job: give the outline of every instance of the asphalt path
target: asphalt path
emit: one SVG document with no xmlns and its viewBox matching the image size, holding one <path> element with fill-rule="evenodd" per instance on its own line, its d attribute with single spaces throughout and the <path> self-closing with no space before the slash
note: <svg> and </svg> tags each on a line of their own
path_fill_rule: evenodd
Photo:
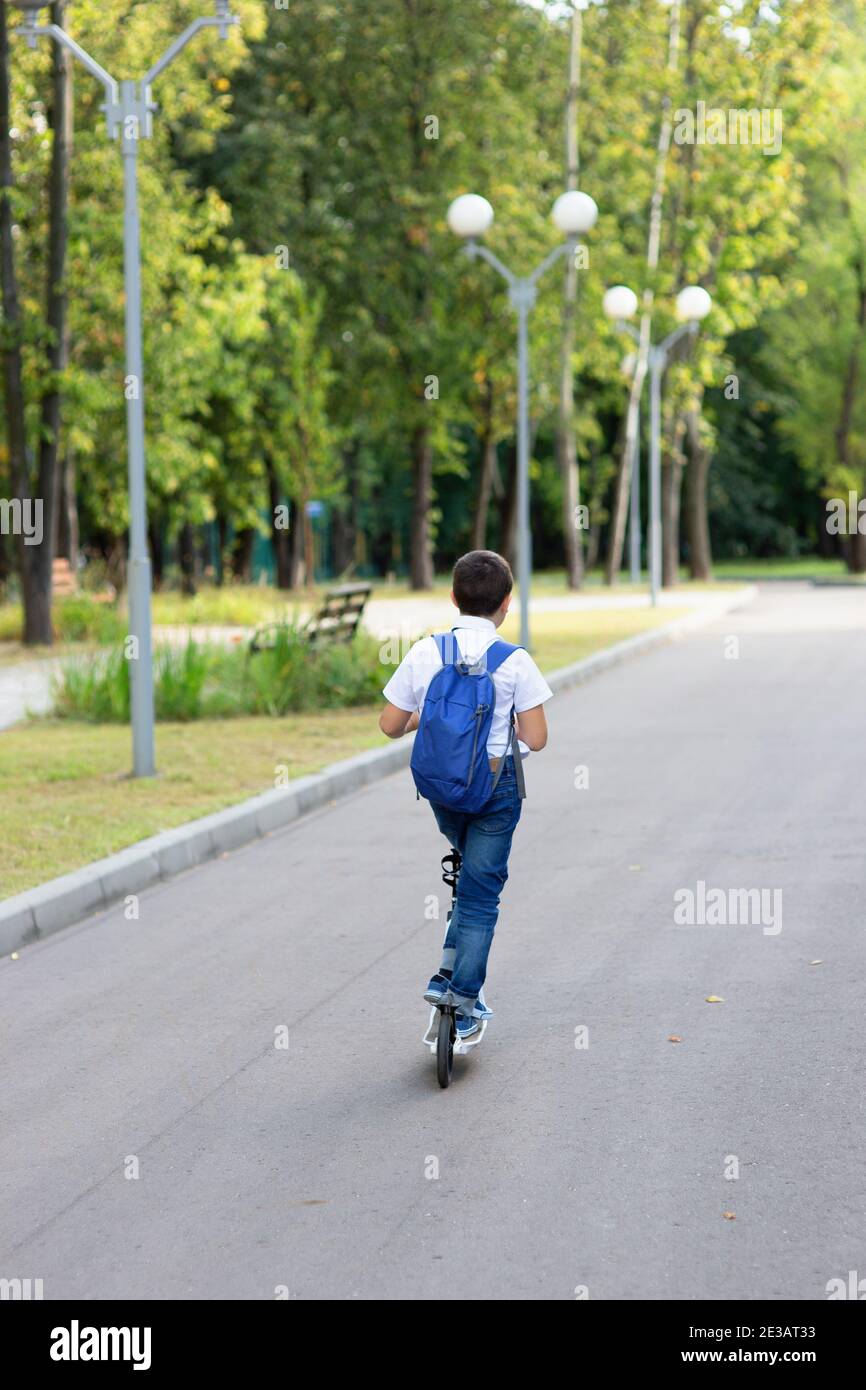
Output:
<svg viewBox="0 0 866 1390">
<path fill-rule="evenodd" d="M 437 866 L 445 847 L 404 771 L 259 842 L 141 894 L 137 921 L 118 906 L 0 963 L 2 1070 L 0 1277 L 43 1278 L 45 1298 L 456 1299 L 825 1299 L 827 1281 L 866 1271 L 863 1071 L 866 593 L 774 584 L 754 604 L 675 644 L 635 659 L 550 702 L 550 746 L 528 762 L 528 791 L 491 958 L 487 997 L 496 1013 L 481 1047 L 456 1063 L 452 1088 L 440 1092 L 422 1038 L 428 1015 L 420 993 L 436 961 L 447 899 Z M 738 890 L 765 890 L 758 921 L 678 926 L 675 904 L 701 883 L 739 904 Z"/>
</svg>

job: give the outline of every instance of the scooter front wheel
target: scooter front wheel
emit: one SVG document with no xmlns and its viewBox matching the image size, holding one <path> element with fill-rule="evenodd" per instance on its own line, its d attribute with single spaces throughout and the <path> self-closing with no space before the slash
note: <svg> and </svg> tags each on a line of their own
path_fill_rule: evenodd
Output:
<svg viewBox="0 0 866 1390">
<path fill-rule="evenodd" d="M 440 1012 L 437 1042 L 437 1079 L 440 1087 L 444 1089 L 450 1085 L 453 1066 L 453 1053 L 455 1033 L 455 1026 L 453 1014 L 448 1010 L 442 1009 Z"/>
</svg>

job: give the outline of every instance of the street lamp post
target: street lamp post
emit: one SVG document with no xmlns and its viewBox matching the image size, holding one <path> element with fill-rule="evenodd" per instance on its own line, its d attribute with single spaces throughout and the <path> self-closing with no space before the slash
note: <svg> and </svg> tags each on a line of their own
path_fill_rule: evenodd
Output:
<svg viewBox="0 0 866 1390">
<path fill-rule="evenodd" d="M 632 477 L 630 501 L 629 539 L 630 576 L 632 584 L 639 585 L 641 572 L 640 483 L 640 404 L 638 400 L 636 412 L 635 432 L 632 447 L 631 473 Z"/>
<path fill-rule="evenodd" d="M 629 534 L 630 577 L 633 584 L 640 583 L 641 549 L 640 505 L 640 418 L 638 401 L 634 434 L 631 449 L 631 457 L 628 463 L 631 475 L 630 496 Z M 626 321 L 631 319 L 637 311 L 637 297 L 632 290 L 625 286 L 619 285 L 611 288 L 604 294 L 603 307 L 605 314 L 619 325 L 624 325 L 638 338 Z M 637 359 L 632 355 L 626 361 L 636 366 Z"/>
<path fill-rule="evenodd" d="M 579 237 L 594 225 L 599 211 L 593 199 L 581 191 L 571 190 L 559 196 L 552 210 L 553 220 L 566 239 L 549 254 L 529 276 L 517 277 L 478 239 L 489 229 L 494 217 L 493 208 L 487 200 L 475 194 L 462 195 L 453 201 L 448 209 L 447 220 L 452 231 L 464 240 L 466 253 L 471 258 L 479 256 L 494 268 L 508 284 L 510 300 L 517 314 L 518 399 L 517 424 L 517 495 L 518 533 L 517 537 L 518 579 L 520 594 L 520 643 L 528 649 L 530 644 L 529 599 L 531 576 L 531 546 L 529 468 L 529 361 L 528 328 L 529 315 L 537 296 L 537 284 L 544 272 L 564 255 L 576 253 Z"/>
<path fill-rule="evenodd" d="M 129 509 L 130 515 L 129 571 L 128 575 L 130 635 L 134 639 L 130 675 L 134 776 L 141 777 L 155 774 L 151 606 L 151 570 L 147 534 L 143 353 L 142 342 L 140 229 L 137 190 L 138 140 L 152 136 L 152 115 L 157 108 L 152 99 L 152 83 L 202 28 L 217 27 L 223 40 L 239 20 L 229 13 L 229 0 L 214 0 L 215 15 L 194 19 L 139 81 L 117 81 L 58 24 L 39 25 L 38 14 L 45 6 L 44 0 L 11 0 L 24 15 L 19 31 L 34 49 L 40 36 L 48 36 L 71 52 L 86 69 L 102 83 L 106 94 L 105 111 L 109 139 L 119 139 L 123 161 L 125 326 Z"/>
<path fill-rule="evenodd" d="M 657 345 L 650 344 L 648 361 L 650 381 L 650 453 L 649 564 L 651 604 L 657 606 L 661 582 L 661 400 L 662 380 L 674 348 L 686 334 L 696 335 L 700 321 L 709 313 L 712 306 L 711 296 L 701 286 L 688 286 L 679 292 L 676 301 L 677 316 L 684 322 Z M 639 342 L 641 337 L 630 321 L 637 309 L 637 296 L 627 286 L 613 286 L 604 296 L 603 307 L 607 316 Z M 632 528 L 636 522 L 632 510 Z"/>
</svg>

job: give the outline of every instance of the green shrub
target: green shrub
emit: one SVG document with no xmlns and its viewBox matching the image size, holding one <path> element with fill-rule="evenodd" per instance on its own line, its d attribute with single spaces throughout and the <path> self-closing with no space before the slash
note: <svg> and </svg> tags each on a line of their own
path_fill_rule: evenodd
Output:
<svg viewBox="0 0 866 1390">
<path fill-rule="evenodd" d="M 243 675 L 243 697 L 249 713 L 264 713 L 273 716 L 315 708 L 318 688 L 317 671 L 319 660 L 297 627 L 286 625 L 276 630 L 273 646 L 256 653 L 245 654 Z"/>
<path fill-rule="evenodd" d="M 323 708 L 341 708 L 369 703 L 377 698 L 390 673 L 378 660 L 378 644 L 366 634 L 359 634 L 351 644 L 311 646 L 301 630 L 287 625 L 278 629 L 273 647 L 245 658 L 242 699 L 244 712 L 277 715 Z"/>
<path fill-rule="evenodd" d="M 23 614 L 20 604 L 10 602 L 0 605 L 0 641 L 20 641 L 21 637 L 23 621 Z"/>
<path fill-rule="evenodd" d="M 53 712 L 56 717 L 82 720 L 95 723 L 128 722 L 130 713 L 129 665 L 121 648 L 87 658 L 78 657 L 66 662 L 52 682 Z"/>
<path fill-rule="evenodd" d="M 377 642 L 362 634 L 350 645 L 311 648 L 301 631 L 289 625 L 277 630 L 273 647 L 251 654 L 246 645 L 229 648 L 192 641 L 182 648 L 161 647 L 154 654 L 155 711 L 158 721 L 229 718 L 244 715 L 277 716 L 326 708 L 334 709 L 371 703 L 378 697 L 391 672 L 379 662 Z M 117 722 L 129 719 L 129 663 L 120 649 L 66 662 L 54 684 L 54 713 L 56 717 L 98 722 Z"/>
<path fill-rule="evenodd" d="M 120 640 L 127 632 L 125 619 L 113 603 L 97 601 L 85 592 L 54 601 L 52 612 L 52 620 L 55 639 L 63 643 L 86 642 L 107 645 Z M 21 641 L 23 626 L 23 609 L 19 602 L 0 604 L 0 641 Z"/>
<path fill-rule="evenodd" d="M 130 664 L 121 648 L 89 657 L 77 657 L 65 664 L 54 682 L 54 716 L 96 722 L 127 722 L 130 715 Z M 156 718 L 163 721 L 182 722 L 203 717 L 203 693 L 210 666 L 207 651 L 196 643 L 190 643 L 183 648 L 159 648 L 154 655 L 154 699 Z"/>
<path fill-rule="evenodd" d="M 88 595 L 81 593 L 55 602 L 53 613 L 53 624 L 56 637 L 62 642 L 88 641 L 106 645 L 122 639 L 127 630 L 125 621 L 114 605 L 106 602 L 98 602 Z"/>
<path fill-rule="evenodd" d="M 205 646 L 189 641 L 184 648 L 158 648 L 154 657 L 155 710 L 157 720 L 183 722 L 203 717 L 203 695 L 211 663 Z"/>
<path fill-rule="evenodd" d="M 378 658 L 379 642 L 363 633 L 350 645 L 336 645 L 324 649 L 319 665 L 320 681 L 320 703 L 323 707 L 334 708 L 360 705 L 374 702 L 381 697 L 382 689 L 394 671 L 383 665 Z"/>
</svg>

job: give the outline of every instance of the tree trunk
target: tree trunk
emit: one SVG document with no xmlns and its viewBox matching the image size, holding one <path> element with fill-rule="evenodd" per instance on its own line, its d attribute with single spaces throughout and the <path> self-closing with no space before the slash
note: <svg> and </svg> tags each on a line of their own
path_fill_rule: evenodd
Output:
<svg viewBox="0 0 866 1390">
<path fill-rule="evenodd" d="M 153 585 L 155 589 L 161 588 L 164 576 L 165 551 L 161 519 L 151 513 L 148 524 L 148 532 L 153 574 Z"/>
<path fill-rule="evenodd" d="M 472 541 L 472 549 L 487 549 L 487 531 L 494 470 L 496 463 L 496 442 L 488 430 L 482 441 L 482 450 L 478 492 L 473 520 Z"/>
<path fill-rule="evenodd" d="M 233 577 L 243 583 L 251 583 L 252 556 L 256 533 L 255 528 L 241 528 L 236 534 L 232 554 L 232 569 Z"/>
<path fill-rule="evenodd" d="M 579 477 L 574 422 L 574 372 L 573 368 L 577 291 L 577 271 L 573 256 L 566 259 L 560 355 L 559 408 L 556 447 L 562 487 L 562 524 L 567 588 L 578 590 L 583 583 L 583 556 L 582 533 L 577 524 L 577 508 L 579 501 Z M 565 110 L 566 189 L 577 190 L 579 174 L 578 109 L 582 31 L 582 12 L 576 3 L 572 8 L 568 80 Z"/>
<path fill-rule="evenodd" d="M 651 340 L 654 294 L 652 286 L 659 260 L 662 208 L 672 125 L 670 96 L 666 94 L 663 100 L 661 125 L 658 139 L 646 261 L 647 271 L 647 284 L 643 294 L 637 360 L 629 397 L 626 428 L 615 487 L 605 576 L 609 585 L 616 582 L 621 567 L 631 483 L 631 464 L 637 433 L 638 407 L 646 374 Z M 671 0 L 667 69 L 668 75 L 676 72 L 679 60 L 680 0 Z"/>
<path fill-rule="evenodd" d="M 600 548 L 602 527 L 600 523 L 596 522 L 591 522 L 589 530 L 586 561 L 586 566 L 589 571 L 597 565 Z"/>
<path fill-rule="evenodd" d="M 431 405 L 421 399 L 417 389 L 428 369 L 428 354 L 417 346 L 431 341 L 433 334 L 433 293 L 434 271 L 430 235 L 421 226 L 417 209 L 411 209 L 404 231 L 405 242 L 400 259 L 403 277 L 412 306 L 411 341 L 404 356 L 411 407 L 407 416 L 412 476 L 412 511 L 410 527 L 410 585 L 415 591 L 432 588 L 434 571 L 430 513 L 433 501 L 433 449 L 428 421 Z M 409 163 L 407 183 L 415 198 L 427 196 L 436 176 L 431 175 L 435 141 L 428 139 L 427 123 L 437 67 L 434 8 L 418 4 L 416 0 L 404 0 L 402 5 L 406 59 L 411 80 L 406 91 L 405 113 Z"/>
<path fill-rule="evenodd" d="M 680 518 L 683 461 L 680 444 L 684 426 L 677 420 L 674 427 L 671 445 L 662 469 L 662 588 L 672 588 L 677 586 L 679 578 Z"/>
<path fill-rule="evenodd" d="M 271 516 L 271 539 L 275 565 L 277 587 L 282 590 L 291 589 L 291 557 L 289 529 L 276 527 L 277 507 L 282 503 L 281 491 L 276 469 L 272 458 L 268 454 L 265 459 Z"/>
<path fill-rule="evenodd" d="M 352 440 L 342 451 L 345 485 L 345 502 L 343 508 L 335 510 L 332 522 L 333 566 L 335 575 L 344 576 L 351 572 L 355 566 L 358 529 L 357 443 Z"/>
<path fill-rule="evenodd" d="M 108 578 L 109 582 L 118 594 L 123 593 L 126 588 L 128 561 L 128 549 L 126 536 L 114 537 L 107 539 L 104 551 Z"/>
<path fill-rule="evenodd" d="M 61 424 L 61 378 L 68 365 L 69 345 L 65 280 L 68 233 L 69 174 L 72 134 L 72 57 L 60 44 L 52 43 L 52 99 L 48 115 L 53 132 L 49 195 L 49 236 L 46 302 L 46 320 L 49 331 L 44 389 L 40 404 L 41 421 L 37 492 L 43 503 L 44 540 L 35 553 L 35 579 L 41 594 L 40 608 L 47 611 L 44 630 L 35 640 L 51 642 L 51 619 L 52 562 L 56 547 L 58 524 L 58 496 L 61 486 L 60 442 Z M 64 23 L 65 0 L 55 0 L 51 7 L 51 22 L 61 27 Z"/>
<path fill-rule="evenodd" d="M 853 411 L 857 393 L 857 381 L 859 373 L 859 358 L 861 349 L 863 329 L 866 324 L 866 284 L 859 293 L 857 321 L 858 331 L 850 350 L 844 379 L 838 420 L 834 433 L 837 463 L 843 468 L 849 467 L 850 457 L 850 436 Z"/>
<path fill-rule="evenodd" d="M 517 495 L 517 457 L 516 444 L 512 441 L 508 446 L 506 474 L 504 491 L 500 503 L 500 551 L 514 570 L 516 563 Z"/>
<path fill-rule="evenodd" d="M 312 520 L 308 510 L 308 500 L 305 496 L 300 506 L 303 522 L 303 549 L 305 586 L 309 588 L 313 587 L 315 582 L 315 559 L 314 538 Z"/>
<path fill-rule="evenodd" d="M 849 572 L 853 574 L 866 574 L 866 534 L 859 531 L 850 536 L 848 545 L 846 549 L 846 563 Z"/>
<path fill-rule="evenodd" d="M 473 549 L 485 549 L 490 504 L 497 461 L 496 443 L 493 426 L 494 397 L 492 384 L 489 377 L 486 379 L 483 413 L 483 423 L 480 437 L 481 455 L 477 496 L 473 519 L 471 544 Z"/>
<path fill-rule="evenodd" d="M 708 581 L 712 579 L 712 563 L 711 542 L 708 517 L 708 477 L 711 460 L 711 455 L 700 435 L 700 413 L 696 408 L 686 411 L 685 421 L 689 447 L 689 462 L 686 474 L 686 517 L 690 575 L 693 580 Z"/>
<path fill-rule="evenodd" d="M 353 517 L 350 503 L 345 500 L 342 504 L 334 507 L 331 520 L 331 539 L 334 575 L 345 576 L 350 573 L 354 565 L 356 533 L 353 523 Z"/>
<path fill-rule="evenodd" d="M 825 501 L 821 498 L 815 498 L 812 505 L 817 536 L 817 551 L 821 558 L 828 560 L 838 558 L 841 552 L 840 543 L 841 537 L 830 533 L 827 529 L 827 514 Z"/>
<path fill-rule="evenodd" d="M 836 463 L 840 472 L 851 467 L 850 441 L 857 391 L 861 353 L 866 322 L 866 264 L 859 238 L 859 225 L 855 218 L 859 216 L 859 204 L 856 211 L 849 192 L 849 172 L 846 164 L 839 169 L 842 185 L 843 207 L 857 239 L 855 243 L 858 247 L 852 265 L 857 287 L 856 329 L 848 355 L 837 422 L 834 432 Z M 863 573 L 864 548 L 860 534 L 854 534 L 844 548 L 845 560 L 850 573 Z"/>
<path fill-rule="evenodd" d="M 843 385 L 838 422 L 835 430 L 836 460 L 840 470 L 850 468 L 850 440 L 854 408 L 856 399 L 864 331 L 866 327 L 866 262 L 858 254 L 854 266 L 857 278 L 858 291 L 856 321 L 857 331 L 850 349 Z M 850 538 L 850 543 L 846 550 L 846 563 L 850 573 L 863 573 L 866 568 L 866 547 L 863 543 L 864 539 L 858 532 Z"/>
<path fill-rule="evenodd" d="M 0 277 L 2 281 L 3 320 L 2 351 L 6 434 L 13 494 L 24 514 L 26 502 L 32 529 L 30 538 L 35 540 L 40 510 L 42 517 L 42 532 L 37 545 L 27 544 L 23 525 L 17 525 L 17 550 L 24 610 L 23 640 L 26 644 L 51 643 L 50 582 L 47 592 L 40 582 L 40 556 L 33 554 L 44 546 L 50 549 L 51 528 L 45 526 L 43 499 L 32 496 L 26 436 L 25 411 L 21 346 L 22 326 L 14 252 L 13 219 L 10 201 L 14 187 L 11 152 L 10 120 L 11 94 L 7 22 L 9 6 L 5 2 L 0 7 Z"/>
<path fill-rule="evenodd" d="M 196 592 L 195 572 L 196 568 L 195 551 L 195 532 L 191 523 L 185 522 L 181 528 L 178 539 L 178 561 L 181 573 L 181 591 L 188 596 L 194 596 Z"/>
<path fill-rule="evenodd" d="M 216 586 L 221 588 L 225 582 L 226 558 L 228 540 L 229 518 L 222 510 L 216 518 L 218 540 L 217 545 Z"/>
<path fill-rule="evenodd" d="M 75 572 L 77 568 L 79 547 L 79 527 L 77 503 L 77 483 L 74 447 L 67 440 L 60 472 L 60 484 L 57 509 L 59 518 L 56 554 L 68 560 Z"/>
<path fill-rule="evenodd" d="M 412 440 L 413 502 L 411 529 L 410 581 L 412 590 L 421 590 L 433 588 L 433 567 L 430 528 L 430 508 L 432 501 L 432 483 L 433 451 L 427 426 L 421 425 L 416 428 Z"/>
<path fill-rule="evenodd" d="M 300 588 L 304 580 L 304 564 L 303 560 L 304 532 L 303 521 L 300 504 L 293 502 L 292 509 L 290 535 L 291 539 L 290 554 L 289 588 L 294 589 Z"/>
<path fill-rule="evenodd" d="M 196 528 L 195 565 L 195 574 L 196 582 L 210 582 L 213 576 L 212 553 L 212 534 L 209 525 L 203 524 Z"/>
</svg>

